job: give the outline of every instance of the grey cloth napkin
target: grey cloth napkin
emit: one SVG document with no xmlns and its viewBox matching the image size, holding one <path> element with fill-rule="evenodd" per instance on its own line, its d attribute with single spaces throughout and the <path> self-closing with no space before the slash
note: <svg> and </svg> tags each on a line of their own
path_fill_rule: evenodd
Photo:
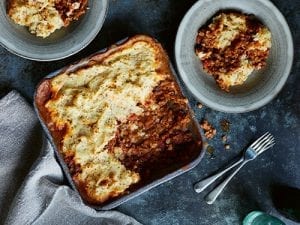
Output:
<svg viewBox="0 0 300 225">
<path fill-rule="evenodd" d="M 55 160 L 53 150 L 48 142 L 44 137 L 40 124 L 33 110 L 17 92 L 13 91 L 0 100 L 0 224 L 14 225 L 41 224 L 53 225 L 60 224 L 65 225 L 70 224 L 74 225 L 78 224 L 131 225 L 140 225 L 137 221 L 130 217 L 116 211 L 97 211 L 89 207 L 84 205 L 78 195 L 71 189 L 66 184 L 60 167 Z"/>
</svg>

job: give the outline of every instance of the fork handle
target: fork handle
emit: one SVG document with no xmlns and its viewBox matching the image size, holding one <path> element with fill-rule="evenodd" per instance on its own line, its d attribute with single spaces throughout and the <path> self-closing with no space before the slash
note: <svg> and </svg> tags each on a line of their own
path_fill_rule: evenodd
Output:
<svg viewBox="0 0 300 225">
<path fill-rule="evenodd" d="M 244 160 L 242 164 L 238 166 L 238 168 L 228 177 L 212 191 L 209 193 L 205 199 L 208 204 L 213 204 L 217 197 L 218 197 L 225 187 L 234 176 L 249 160 Z"/>
<path fill-rule="evenodd" d="M 194 185 L 194 190 L 198 193 L 202 192 L 205 188 L 206 188 L 221 176 L 231 169 L 239 164 L 244 160 L 243 157 L 242 158 L 230 166 L 216 174 L 206 178 L 206 179 L 203 180 L 198 182 Z"/>
</svg>

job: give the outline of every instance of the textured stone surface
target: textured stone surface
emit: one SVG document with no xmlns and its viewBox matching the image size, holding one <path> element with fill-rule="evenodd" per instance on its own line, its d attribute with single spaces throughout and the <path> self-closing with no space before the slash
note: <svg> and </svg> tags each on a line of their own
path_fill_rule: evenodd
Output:
<svg viewBox="0 0 300 225">
<path fill-rule="evenodd" d="M 270 195 L 272 184 L 279 183 L 300 188 L 300 86 L 299 76 L 300 72 L 300 7 L 299 0 L 289 0 L 285 1 L 273 0 L 274 3 L 286 17 L 293 35 L 295 48 L 295 58 L 293 68 L 288 80 L 282 91 L 271 103 L 256 111 L 243 114 L 228 114 L 217 112 L 205 107 L 199 110 L 196 106 L 197 102 L 190 96 L 191 103 L 194 107 L 198 119 L 206 118 L 220 131 L 211 143 L 215 149 L 215 156 L 213 160 L 208 153 L 198 166 L 189 172 L 159 186 L 136 198 L 122 205 L 118 209 L 134 217 L 145 224 L 157 224 L 188 225 L 192 224 L 203 225 L 230 225 L 241 224 L 242 218 L 249 212 L 253 210 L 261 210 L 281 217 L 273 207 Z M 0 47 L 0 97 L 12 89 L 16 89 L 20 92 L 31 102 L 33 96 L 34 88 L 41 78 L 49 73 L 128 36 L 139 33 L 149 34 L 155 37 L 164 45 L 173 61 L 173 49 L 177 28 L 183 16 L 195 1 L 187 0 L 111 0 L 107 19 L 102 30 L 93 42 L 85 49 L 79 53 L 69 58 L 55 62 L 35 62 L 20 58 Z M 233 180 L 213 205 L 207 205 L 203 199 L 208 191 L 198 194 L 193 191 L 192 184 L 210 174 L 225 165 L 237 155 L 247 144 L 265 131 L 269 131 L 275 135 L 277 142 L 276 146 L 253 162 L 248 164 Z M 227 118 L 231 124 L 228 136 L 228 142 L 231 146 L 230 150 L 225 150 L 221 140 L 220 121 Z M 290 225 L 297 224 L 285 219 L 286 224 Z"/>
</svg>

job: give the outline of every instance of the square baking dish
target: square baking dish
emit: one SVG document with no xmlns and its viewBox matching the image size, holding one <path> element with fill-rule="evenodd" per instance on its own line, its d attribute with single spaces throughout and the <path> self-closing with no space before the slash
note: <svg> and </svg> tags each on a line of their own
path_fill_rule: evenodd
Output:
<svg viewBox="0 0 300 225">
<path fill-rule="evenodd" d="M 200 162 L 205 152 L 202 147 L 202 143 L 199 124 L 188 102 L 187 104 L 190 121 L 188 128 L 192 134 L 193 140 L 193 144 L 188 146 L 180 146 L 186 154 L 183 158 L 185 159 L 176 159 L 174 164 L 170 165 L 166 168 L 155 172 L 151 178 L 152 179 L 147 180 L 136 186 L 127 193 L 119 197 L 113 199 L 102 204 L 91 204 L 82 198 L 85 204 L 97 210 L 108 210 L 114 208 L 127 201 L 141 194 L 154 187 L 190 170 Z M 126 38 L 109 48 L 104 49 L 71 65 L 65 67 L 46 76 L 37 87 L 34 97 L 34 107 L 36 112 L 50 142 L 54 149 L 57 160 L 61 167 L 71 187 L 81 196 L 71 176 L 70 171 L 60 152 L 56 143 L 46 123 L 40 114 L 40 110 L 37 103 L 37 91 L 42 83 L 46 80 L 53 78 L 59 74 L 71 72 L 88 66 L 91 61 L 95 62 L 95 57 L 123 45 L 125 43 L 130 39 Z M 171 63 L 169 62 L 173 77 L 174 80 L 182 94 L 184 97 L 183 89 L 180 85 L 180 83 Z"/>
</svg>

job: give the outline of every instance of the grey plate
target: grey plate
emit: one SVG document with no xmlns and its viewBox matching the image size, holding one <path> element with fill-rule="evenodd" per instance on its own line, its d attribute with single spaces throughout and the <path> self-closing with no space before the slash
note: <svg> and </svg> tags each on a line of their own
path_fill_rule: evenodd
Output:
<svg viewBox="0 0 300 225">
<path fill-rule="evenodd" d="M 194 96 L 201 102 L 207 106 L 216 110 L 231 113 L 238 113 L 245 112 L 257 109 L 263 106 L 273 99 L 280 91 L 287 79 L 291 69 L 293 60 L 293 42 L 289 28 L 283 16 L 280 12 L 270 1 L 266 0 L 202 0 L 195 3 L 182 20 L 177 34 L 175 48 L 175 56 L 178 70 L 181 77 L 185 84 Z M 266 67 L 261 70 L 253 72 L 244 84 L 233 88 L 232 93 L 227 93 L 221 90 L 216 84 L 213 78 L 203 71 L 201 62 L 194 53 L 194 48 L 198 29 L 202 26 L 216 13 L 221 10 L 227 10 L 230 9 L 237 10 L 245 13 L 249 13 L 253 14 L 269 28 L 272 34 L 272 46 Z"/>
<path fill-rule="evenodd" d="M 198 153 L 196 158 L 190 158 L 190 162 L 185 165 L 181 166 L 180 168 L 174 169 L 174 171 L 164 175 L 163 177 L 160 177 L 150 183 L 147 184 L 130 193 L 105 204 L 101 205 L 91 205 L 87 203 L 85 204 L 97 210 L 108 210 L 114 208 L 127 201 L 153 188 L 186 172 L 190 170 L 200 163 L 205 153 L 205 149 L 202 146 L 202 141 L 201 137 L 199 124 L 189 103 L 188 102 L 189 114 L 190 112 L 191 123 L 189 128 L 193 134 L 194 139 L 201 142 L 200 146 L 199 146 L 193 150 Z M 67 178 L 71 186 L 76 192 L 80 196 L 79 192 L 78 192 L 69 172 L 69 170 L 57 148 L 47 126 L 42 118 L 39 113 L 39 110 L 34 100 L 34 108 L 50 142 L 54 149 L 55 154 L 59 163 Z M 63 71 L 73 71 L 83 67 L 89 62 L 90 58 L 94 56 L 94 54 L 77 62 L 69 66 L 65 67 L 46 76 L 44 79 L 52 78 L 54 77 Z M 174 79 L 178 85 L 182 93 L 185 94 L 181 86 L 177 75 L 174 70 L 172 65 L 170 64 L 174 77 Z M 116 43 L 115 46 L 120 45 L 128 40 L 126 38 Z M 96 54 L 107 52 L 108 48 L 102 50 L 95 53 Z M 36 91 L 34 95 L 36 97 Z"/>
<path fill-rule="evenodd" d="M 48 37 L 44 39 L 29 33 L 27 28 L 17 25 L 6 15 L 6 1 L 2 0 L 0 3 L 0 44 L 13 53 L 22 57 L 38 61 L 49 61 L 61 59 L 73 55 L 88 45 L 97 35 L 101 28 L 105 18 L 108 6 L 108 0 L 89 0 L 88 9 L 86 13 L 80 17 L 80 19 L 71 23 L 68 27 L 56 31 Z"/>
</svg>

